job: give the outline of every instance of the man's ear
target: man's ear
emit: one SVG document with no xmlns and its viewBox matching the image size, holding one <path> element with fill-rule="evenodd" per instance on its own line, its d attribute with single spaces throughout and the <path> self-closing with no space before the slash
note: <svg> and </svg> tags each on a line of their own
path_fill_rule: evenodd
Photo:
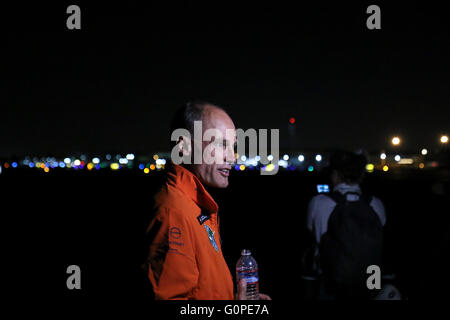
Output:
<svg viewBox="0 0 450 320">
<path fill-rule="evenodd" d="M 185 136 L 180 136 L 177 142 L 177 143 L 176 147 L 179 153 L 180 157 L 186 158 L 191 156 L 192 152 L 192 149 L 191 140 L 189 137 Z"/>
</svg>

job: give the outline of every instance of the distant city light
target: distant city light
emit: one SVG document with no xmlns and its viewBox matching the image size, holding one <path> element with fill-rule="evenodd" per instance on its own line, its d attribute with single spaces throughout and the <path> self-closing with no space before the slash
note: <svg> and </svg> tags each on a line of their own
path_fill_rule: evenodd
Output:
<svg viewBox="0 0 450 320">
<path fill-rule="evenodd" d="M 415 161 L 411 158 L 403 158 L 399 160 L 398 163 L 401 164 L 413 164 L 414 162 Z"/>
<path fill-rule="evenodd" d="M 120 164 L 128 164 L 128 159 L 126 158 L 120 158 L 119 161 Z"/>
<path fill-rule="evenodd" d="M 139 164 L 139 168 L 140 170 L 144 170 L 145 166 L 144 164 Z"/>
<path fill-rule="evenodd" d="M 65 167 L 65 163 L 63 162 L 59 162 L 59 166 L 60 168 L 64 168 Z"/>
<path fill-rule="evenodd" d="M 150 172 L 149 168 L 145 168 L 144 171 L 145 174 L 148 174 Z"/>
<path fill-rule="evenodd" d="M 74 162 L 75 167 L 76 166 L 80 166 L 81 163 L 80 160 L 76 159 Z"/>
<path fill-rule="evenodd" d="M 112 156 L 109 154 L 107 154 L 105 158 L 108 160 L 112 160 L 111 159 Z"/>
<path fill-rule="evenodd" d="M 399 145 L 401 141 L 399 137 L 393 137 L 392 142 L 393 145 Z"/>
<path fill-rule="evenodd" d="M 303 155 L 299 155 L 298 158 L 299 162 L 303 162 L 305 158 Z"/>
<path fill-rule="evenodd" d="M 49 172 L 49 168 L 47 167 L 45 167 L 44 170 L 44 172 L 48 173 Z"/>
<path fill-rule="evenodd" d="M 374 165 L 370 163 L 366 165 L 366 171 L 370 173 L 374 171 Z"/>
<path fill-rule="evenodd" d="M 153 158 L 155 161 L 159 159 L 159 157 L 156 153 L 153 157 Z"/>
<path fill-rule="evenodd" d="M 92 159 L 92 162 L 95 164 L 99 164 L 100 163 L 100 159 L 97 157 L 96 157 Z"/>
<path fill-rule="evenodd" d="M 14 168 L 17 168 L 18 165 L 17 162 L 14 162 L 10 165 Z"/>
<path fill-rule="evenodd" d="M 397 160 L 397 162 L 401 160 L 401 159 L 400 155 L 396 155 L 394 158 L 396 162 Z"/>
<path fill-rule="evenodd" d="M 110 166 L 111 169 L 114 170 L 118 170 L 120 167 L 118 163 L 111 163 Z"/>
<path fill-rule="evenodd" d="M 153 164 L 150 165 L 150 170 L 155 170 L 156 166 Z"/>
<path fill-rule="evenodd" d="M 295 124 L 295 120 L 296 121 L 294 117 L 292 117 L 289 119 L 289 123 L 291 124 Z"/>
<path fill-rule="evenodd" d="M 421 150 L 421 154 L 424 155 L 426 155 L 428 153 L 427 148 L 426 150 L 425 148 Z"/>
<path fill-rule="evenodd" d="M 64 163 L 66 164 L 70 164 L 71 163 L 71 159 L 67 157 L 64 159 Z"/>
<path fill-rule="evenodd" d="M 440 142 L 443 143 L 448 143 L 448 136 L 446 135 L 442 135 L 440 139 Z"/>
<path fill-rule="evenodd" d="M 385 160 L 386 158 L 386 154 L 385 153 L 381 153 L 380 155 L 380 159 Z"/>
<path fill-rule="evenodd" d="M 386 165 L 383 166 L 383 171 L 386 172 L 389 170 L 389 167 Z"/>
<path fill-rule="evenodd" d="M 322 161 L 322 157 L 319 153 L 318 156 L 317 154 L 315 158 L 316 160 L 318 162 Z"/>
<path fill-rule="evenodd" d="M 272 171 L 275 169 L 275 165 L 271 163 L 269 164 L 265 167 L 265 171 L 271 172 Z"/>
<path fill-rule="evenodd" d="M 289 159 L 289 157 L 286 153 L 283 157 L 283 160 L 288 161 Z"/>
<path fill-rule="evenodd" d="M 313 166 L 309 166 L 308 169 L 309 172 L 311 172 L 315 169 L 314 168 Z"/>
<path fill-rule="evenodd" d="M 134 160 L 135 157 L 134 154 L 127 154 L 126 157 L 126 159 L 131 161 Z"/>
<path fill-rule="evenodd" d="M 270 161 L 272 161 L 274 157 L 272 156 L 274 155 L 270 155 L 266 158 Z"/>
<path fill-rule="evenodd" d="M 423 169 L 424 167 L 424 163 L 420 163 L 419 166 L 420 169 Z"/>
<path fill-rule="evenodd" d="M 242 171 L 246 170 L 245 169 L 245 165 L 241 164 L 243 165 L 240 165 L 239 169 Z"/>
</svg>

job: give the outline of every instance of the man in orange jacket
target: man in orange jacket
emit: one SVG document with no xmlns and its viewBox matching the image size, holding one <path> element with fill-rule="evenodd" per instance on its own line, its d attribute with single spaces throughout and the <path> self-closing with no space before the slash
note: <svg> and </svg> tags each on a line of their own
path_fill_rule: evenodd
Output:
<svg viewBox="0 0 450 320">
<path fill-rule="evenodd" d="M 172 123 L 172 130 L 183 128 L 193 134 L 195 121 L 202 121 L 202 133 L 212 128 L 220 132 L 224 140 L 212 142 L 223 150 L 223 160 L 208 165 L 204 160 L 201 164 L 186 164 L 178 165 L 173 163 L 169 164 L 167 179 L 164 185 L 155 197 L 155 215 L 147 230 L 151 243 L 147 260 L 148 274 L 156 299 L 174 299 L 229 300 L 234 299 L 232 277 L 222 253 L 219 231 L 219 223 L 217 218 L 218 206 L 205 187 L 224 188 L 228 186 L 228 176 L 235 159 L 234 146 L 236 142 L 235 127 L 232 120 L 224 110 L 207 102 L 189 103 L 177 112 Z M 195 141 L 195 134 L 193 140 L 183 135 L 175 143 L 176 150 L 183 156 L 192 156 L 192 150 L 200 148 L 202 152 L 211 142 Z M 262 294 L 261 299 L 271 299 Z M 231 135 L 227 134 L 227 130 L 235 133 Z"/>
</svg>

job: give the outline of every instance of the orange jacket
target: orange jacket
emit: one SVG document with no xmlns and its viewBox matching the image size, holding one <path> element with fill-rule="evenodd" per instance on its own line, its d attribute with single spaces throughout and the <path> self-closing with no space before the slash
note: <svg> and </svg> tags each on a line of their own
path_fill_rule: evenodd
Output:
<svg viewBox="0 0 450 320">
<path fill-rule="evenodd" d="M 195 175 L 188 170 L 173 163 L 169 168 L 167 181 L 155 198 L 155 206 L 156 214 L 146 231 L 152 240 L 147 260 L 148 276 L 152 284 L 156 299 L 173 299 L 228 300 L 233 299 L 233 284 L 232 277 L 222 254 L 217 217 L 218 206 Z"/>
</svg>

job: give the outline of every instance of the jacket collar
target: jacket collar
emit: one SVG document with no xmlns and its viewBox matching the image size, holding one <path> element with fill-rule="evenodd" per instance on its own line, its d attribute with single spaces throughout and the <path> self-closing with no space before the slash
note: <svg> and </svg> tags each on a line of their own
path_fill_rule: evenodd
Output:
<svg viewBox="0 0 450 320">
<path fill-rule="evenodd" d="M 209 214 L 218 213 L 218 205 L 207 191 L 203 185 L 200 181 L 192 172 L 185 168 L 179 165 L 177 165 L 171 162 L 168 169 L 168 173 L 169 181 L 173 184 L 195 202 L 198 206 L 204 210 Z"/>
</svg>

